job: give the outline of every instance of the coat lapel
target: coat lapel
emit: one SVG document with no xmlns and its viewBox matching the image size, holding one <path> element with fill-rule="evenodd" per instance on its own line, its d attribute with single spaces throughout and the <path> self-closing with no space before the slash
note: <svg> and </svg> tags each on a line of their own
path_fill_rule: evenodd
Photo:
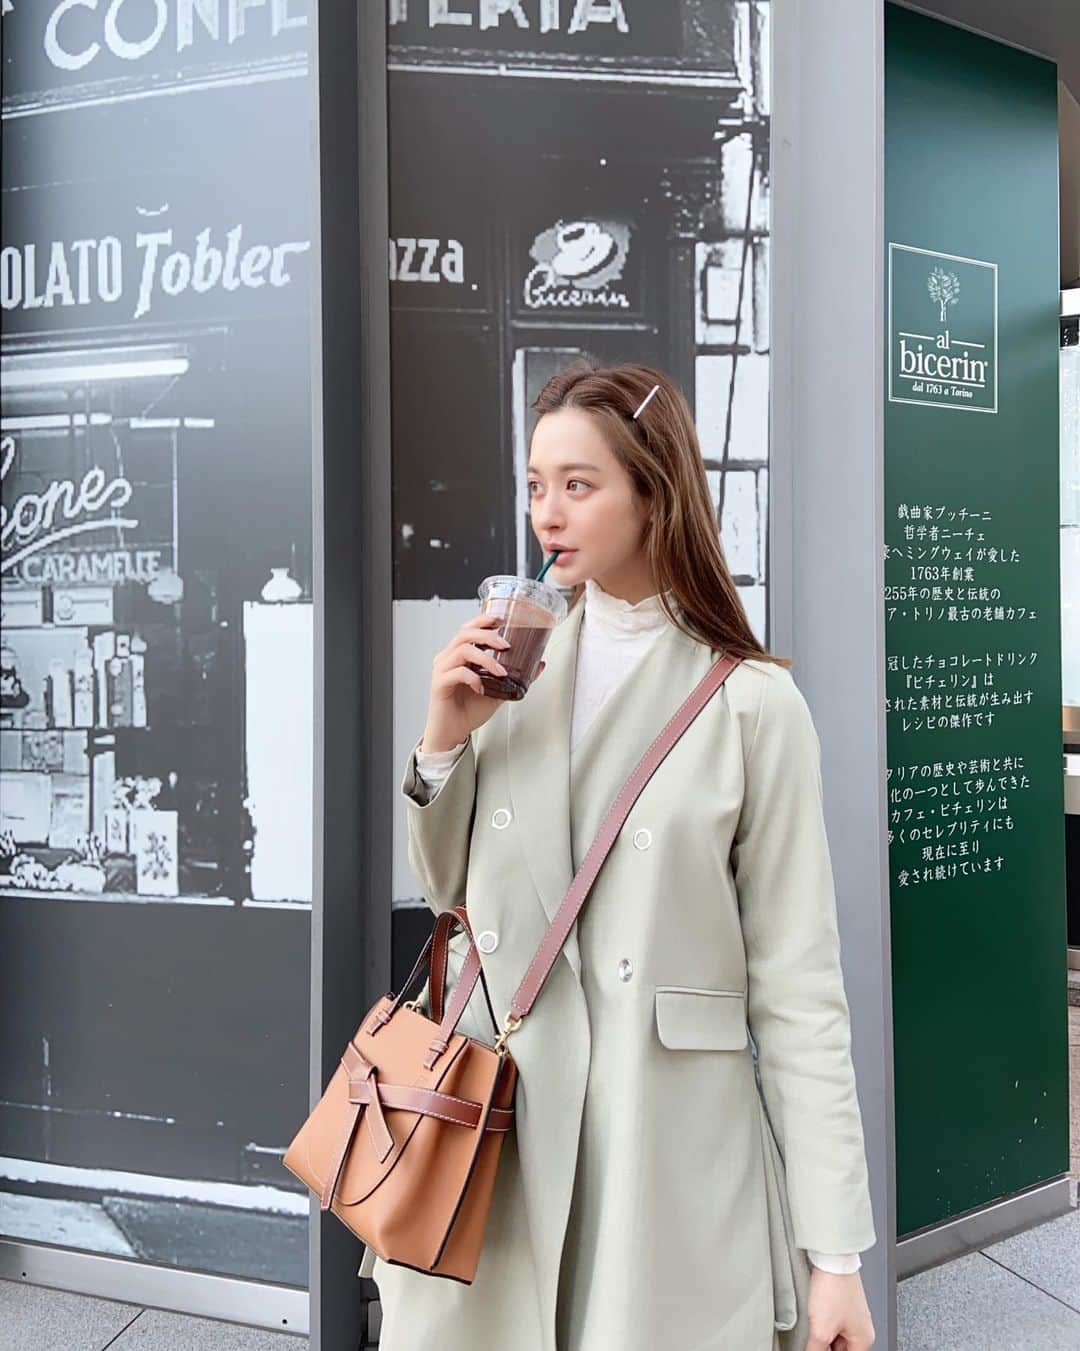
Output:
<svg viewBox="0 0 1080 1351">
<path fill-rule="evenodd" d="M 574 875 L 571 811 L 572 797 L 579 816 L 574 833 L 587 849 L 612 801 L 638 760 L 709 665 L 709 650 L 669 624 L 604 704 L 574 752 L 571 777 L 570 733 L 579 635 L 585 605 L 582 599 L 553 633 L 545 653 L 546 669 L 522 700 L 508 707 L 508 754 L 510 790 L 515 819 L 529 871 L 549 922 L 553 920 Z M 580 980 L 580 955 L 575 924 L 562 951 Z"/>
<path fill-rule="evenodd" d="M 576 665 L 577 642 L 584 605 L 583 598 L 556 628 L 547 644 L 544 673 L 532 684 L 523 700 L 508 705 L 508 756 L 510 788 L 514 817 L 529 870 L 549 922 L 553 919 L 572 879 L 569 804 L 569 733 Z M 576 935 L 572 931 L 562 951 L 579 978 L 580 960 Z"/>
<path fill-rule="evenodd" d="M 712 659 L 708 647 L 680 632 L 672 623 L 658 636 L 601 707 L 572 754 L 570 780 L 571 865 L 579 867 L 618 792 L 651 744 L 709 667 Z M 693 784 L 686 784 L 686 792 L 693 792 Z"/>
</svg>

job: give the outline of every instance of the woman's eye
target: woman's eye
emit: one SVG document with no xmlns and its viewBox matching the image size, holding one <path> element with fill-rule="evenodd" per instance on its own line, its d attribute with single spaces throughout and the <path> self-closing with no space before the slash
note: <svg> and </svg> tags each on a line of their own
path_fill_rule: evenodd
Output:
<svg viewBox="0 0 1080 1351">
<path fill-rule="evenodd" d="M 532 491 L 535 488 L 540 486 L 537 480 L 528 481 L 527 488 L 529 495 L 534 495 Z M 568 480 L 568 487 L 573 484 L 578 484 L 583 487 L 588 488 L 590 485 L 581 480 Z"/>
</svg>

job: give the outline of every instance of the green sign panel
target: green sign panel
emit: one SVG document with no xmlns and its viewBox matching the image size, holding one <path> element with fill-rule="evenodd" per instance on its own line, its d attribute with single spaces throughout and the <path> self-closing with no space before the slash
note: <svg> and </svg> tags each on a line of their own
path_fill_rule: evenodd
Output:
<svg viewBox="0 0 1080 1351">
<path fill-rule="evenodd" d="M 997 413 L 997 352 L 998 306 L 997 265 L 993 263 L 890 242 L 888 276 L 890 355 L 888 397 L 891 402 L 910 402 L 991 413 Z"/>
<path fill-rule="evenodd" d="M 886 8 L 885 161 L 885 612 L 889 838 L 899 1236 L 912 1234 L 1064 1174 L 1068 1168 L 1068 1081 L 1061 698 L 1058 463 L 1057 86 L 1053 63 L 890 3 Z"/>
</svg>

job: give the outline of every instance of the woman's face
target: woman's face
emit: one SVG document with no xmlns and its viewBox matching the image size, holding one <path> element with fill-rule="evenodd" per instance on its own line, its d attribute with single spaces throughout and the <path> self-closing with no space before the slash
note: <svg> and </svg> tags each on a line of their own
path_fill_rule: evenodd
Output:
<svg viewBox="0 0 1080 1351">
<path fill-rule="evenodd" d="M 560 587 L 570 587 L 592 577 L 607 590 L 619 591 L 639 585 L 645 565 L 642 544 L 649 503 L 636 489 L 629 475 L 610 451 L 599 428 L 588 413 L 573 407 L 542 414 L 533 431 L 528 469 L 531 524 L 545 557 L 561 544 L 567 546 L 550 570 L 549 577 Z"/>
</svg>

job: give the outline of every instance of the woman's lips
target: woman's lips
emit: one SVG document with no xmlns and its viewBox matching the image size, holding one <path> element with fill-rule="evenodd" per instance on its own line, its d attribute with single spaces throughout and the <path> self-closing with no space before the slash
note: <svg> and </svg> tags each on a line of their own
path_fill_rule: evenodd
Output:
<svg viewBox="0 0 1080 1351">
<path fill-rule="evenodd" d="M 577 550 L 563 550 L 559 552 L 559 556 L 555 560 L 553 566 L 559 566 L 570 557 L 576 554 Z"/>
</svg>

